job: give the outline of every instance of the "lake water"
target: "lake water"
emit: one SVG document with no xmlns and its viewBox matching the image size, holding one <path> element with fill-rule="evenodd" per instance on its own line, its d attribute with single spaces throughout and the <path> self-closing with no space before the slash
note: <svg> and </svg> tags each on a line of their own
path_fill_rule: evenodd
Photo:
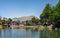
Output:
<svg viewBox="0 0 60 38">
<path fill-rule="evenodd" d="M 60 31 L 45 31 L 47 30 L 41 31 L 35 31 L 28 29 L 30 30 L 22 29 L 2 29 L 4 30 L 0 30 L 0 38 L 60 38 Z"/>
</svg>

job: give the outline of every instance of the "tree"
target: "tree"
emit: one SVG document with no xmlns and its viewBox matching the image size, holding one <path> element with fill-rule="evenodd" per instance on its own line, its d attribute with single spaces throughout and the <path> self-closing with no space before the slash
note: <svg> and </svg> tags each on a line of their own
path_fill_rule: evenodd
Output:
<svg viewBox="0 0 60 38">
<path fill-rule="evenodd" d="M 2 20 L 2 25 L 4 25 L 5 24 L 5 20 Z"/>
<path fill-rule="evenodd" d="M 60 0 L 59 1 L 55 7 L 54 10 L 53 17 L 55 24 L 53 27 L 54 28 L 58 28 L 59 30 L 60 26 Z"/>
<path fill-rule="evenodd" d="M 12 21 L 12 19 L 10 18 L 7 20 Z"/>
<path fill-rule="evenodd" d="M 0 15 L 0 19 L 1 21 L 1 17 Z"/>
<path fill-rule="evenodd" d="M 49 16 L 53 13 L 51 13 L 52 9 L 51 5 L 49 4 L 50 3 L 46 4 L 46 6 L 43 11 L 41 15 L 40 14 L 40 19 L 44 22 L 46 23 L 46 21 L 50 21 L 50 17 L 52 16 Z"/>
<path fill-rule="evenodd" d="M 11 24 L 12 20 L 10 17 L 7 22 L 8 25 Z"/>
<path fill-rule="evenodd" d="M 36 18 L 34 16 L 32 19 L 33 24 L 36 20 Z"/>
<path fill-rule="evenodd" d="M 1 18 L 0 20 L 0 26 L 1 24 Z"/>
<path fill-rule="evenodd" d="M 20 23 L 19 19 L 17 22 L 16 20 L 16 24 L 19 25 Z"/>
<path fill-rule="evenodd" d="M 44 9 L 41 15 L 40 15 L 40 18 L 44 22 L 44 19 L 45 19 L 45 21 L 46 21 L 47 18 L 47 21 L 50 21 L 50 22 L 53 21 L 54 24 L 53 29 L 58 28 L 58 29 L 60 28 L 60 0 L 59 1 L 56 6 L 52 7 L 50 4 L 47 4 L 46 7 Z M 46 22 L 45 22 L 46 23 Z"/>
<path fill-rule="evenodd" d="M 31 21 L 32 21 L 32 23 L 38 24 L 39 20 L 40 19 L 38 19 L 34 17 L 33 17 Z"/>
<path fill-rule="evenodd" d="M 2 24 L 1 15 L 0 17 L 0 26 Z"/>
<path fill-rule="evenodd" d="M 26 20 L 26 25 L 29 26 L 30 26 L 30 24 L 28 20 Z"/>
<path fill-rule="evenodd" d="M 54 9 L 53 18 L 55 22 L 59 19 L 60 21 L 59 17 L 60 19 L 60 0 L 59 1 L 57 4 Z"/>
</svg>

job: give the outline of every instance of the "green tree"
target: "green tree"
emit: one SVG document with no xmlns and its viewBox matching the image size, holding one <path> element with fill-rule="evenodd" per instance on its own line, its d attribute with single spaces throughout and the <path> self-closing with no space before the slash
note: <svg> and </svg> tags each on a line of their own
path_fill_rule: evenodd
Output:
<svg viewBox="0 0 60 38">
<path fill-rule="evenodd" d="M 1 15 L 0 17 L 0 26 L 2 24 Z"/>
<path fill-rule="evenodd" d="M 5 24 L 5 20 L 2 20 L 2 25 L 4 25 Z"/>
<path fill-rule="evenodd" d="M 16 24 L 19 25 L 20 23 L 19 19 L 17 22 L 16 20 Z"/>
<path fill-rule="evenodd" d="M 51 21 L 55 23 L 59 21 L 60 19 L 60 0 L 59 1 L 56 6 L 53 7 L 49 4 L 47 4 L 42 13 L 40 16 L 40 18 L 44 23 L 44 18 L 46 22 L 46 20 L 51 22 Z"/>
<path fill-rule="evenodd" d="M 30 24 L 28 20 L 26 22 L 27 27 L 28 26 L 30 26 Z"/>
<path fill-rule="evenodd" d="M 49 16 L 53 13 L 50 12 L 52 12 L 52 8 L 50 4 L 48 4 L 50 3 L 46 4 L 46 6 L 43 11 L 41 15 L 40 14 L 40 18 L 41 20 L 47 22 L 45 21 L 50 21 L 51 16 Z"/>
<path fill-rule="evenodd" d="M 10 17 L 7 22 L 8 25 L 11 24 L 12 20 Z"/>
<path fill-rule="evenodd" d="M 0 26 L 2 24 L 2 20 L 0 20 Z"/>
<path fill-rule="evenodd" d="M 32 19 L 33 24 L 36 20 L 36 18 L 34 16 Z"/>
<path fill-rule="evenodd" d="M 60 20 L 59 17 L 60 19 L 60 0 L 59 1 L 57 4 L 54 9 L 53 18 L 55 22 L 58 20 Z"/>
<path fill-rule="evenodd" d="M 10 23 L 12 20 L 10 17 L 9 19 Z"/>
<path fill-rule="evenodd" d="M 38 24 L 39 20 L 38 18 L 33 17 L 31 21 L 32 21 L 32 23 Z"/>
</svg>

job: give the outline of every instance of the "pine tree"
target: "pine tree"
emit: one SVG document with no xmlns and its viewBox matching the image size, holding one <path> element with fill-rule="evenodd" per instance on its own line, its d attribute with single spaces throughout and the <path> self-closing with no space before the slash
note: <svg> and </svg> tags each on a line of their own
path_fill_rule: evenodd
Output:
<svg viewBox="0 0 60 38">
<path fill-rule="evenodd" d="M 44 9 L 41 15 L 40 14 L 40 18 L 43 22 L 43 20 L 48 21 L 50 20 L 50 17 L 52 9 L 51 5 L 48 3 Z"/>
<path fill-rule="evenodd" d="M 60 0 L 59 1 L 55 7 L 54 9 L 53 18 L 55 22 L 59 20 L 60 20 Z"/>
</svg>

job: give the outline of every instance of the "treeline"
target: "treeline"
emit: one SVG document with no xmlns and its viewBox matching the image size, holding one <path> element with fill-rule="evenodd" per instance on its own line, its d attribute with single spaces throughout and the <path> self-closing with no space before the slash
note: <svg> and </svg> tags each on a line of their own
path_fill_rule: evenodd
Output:
<svg viewBox="0 0 60 38">
<path fill-rule="evenodd" d="M 33 17 L 31 21 L 32 23 L 37 25 L 40 24 L 44 25 L 45 24 L 49 24 L 47 25 L 52 24 L 56 25 L 57 22 L 57 26 L 60 22 L 60 0 L 59 0 L 57 4 L 54 6 L 53 6 L 50 4 L 49 3 L 47 4 L 46 5 L 42 12 L 41 16 L 40 14 L 40 19 L 38 19 L 34 17 Z M 28 25 L 30 25 L 27 20 L 26 23 Z"/>
<path fill-rule="evenodd" d="M 41 20 L 36 17 L 33 17 L 30 21 L 28 20 L 26 21 L 26 25 L 30 26 L 31 25 L 39 25 L 40 21 Z"/>
<path fill-rule="evenodd" d="M 7 20 L 3 19 L 0 18 L 0 25 L 10 25 L 12 21 L 12 19 L 11 18 L 5 19 Z"/>
<path fill-rule="evenodd" d="M 52 24 L 50 23 L 54 24 L 58 22 L 59 21 L 60 23 L 60 0 L 59 1 L 55 6 L 53 6 L 50 4 L 49 3 L 47 4 L 46 5 L 41 15 L 40 14 L 40 19 L 43 24 L 43 22 L 46 23 L 46 22 Z"/>
</svg>

